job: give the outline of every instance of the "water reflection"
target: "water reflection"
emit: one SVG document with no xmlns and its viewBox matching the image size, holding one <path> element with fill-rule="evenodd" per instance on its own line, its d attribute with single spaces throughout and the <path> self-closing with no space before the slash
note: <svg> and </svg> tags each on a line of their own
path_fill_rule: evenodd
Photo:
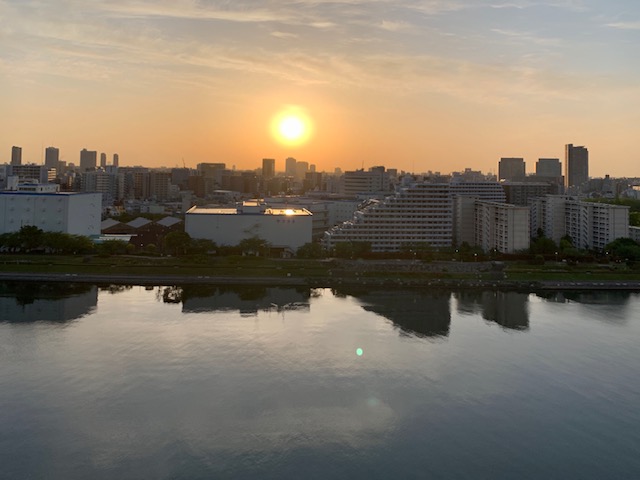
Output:
<svg viewBox="0 0 640 480">
<path fill-rule="evenodd" d="M 506 329 L 521 330 L 527 330 L 529 327 L 528 294 L 513 292 L 491 291 L 461 291 L 454 294 L 457 301 L 457 311 L 462 314 L 481 314 L 482 318 L 490 322 L 494 322 Z"/>
<path fill-rule="evenodd" d="M 242 315 L 253 316 L 261 311 L 309 310 L 309 300 L 312 295 L 311 288 L 292 288 L 253 286 L 249 287 L 229 286 L 207 286 L 189 285 L 180 287 L 178 286 L 164 287 L 159 290 L 159 294 L 164 303 L 183 303 L 182 311 L 186 313 L 196 313 L 220 311 L 239 311 Z"/>
<path fill-rule="evenodd" d="M 420 337 L 448 337 L 451 321 L 450 302 L 451 293 L 442 291 L 421 292 L 417 291 L 399 291 L 377 290 L 370 291 L 354 289 L 340 289 L 341 294 L 347 294 L 358 299 L 362 304 L 363 309 L 383 316 L 392 322 L 394 326 L 400 330 L 401 334 Z"/>
<path fill-rule="evenodd" d="M 605 315 L 597 317 L 602 321 L 609 323 L 620 324 L 624 324 L 628 322 L 630 316 L 628 312 L 632 299 L 640 297 L 637 293 L 633 293 L 628 291 L 606 290 L 600 290 L 598 291 L 570 291 L 548 292 L 537 293 L 537 296 L 550 302 L 559 303 L 576 303 L 581 305 L 586 309 L 592 310 L 596 308 Z"/>
<path fill-rule="evenodd" d="M 47 322 L 66 322 L 80 318 L 92 312 L 97 307 L 98 289 L 96 285 L 52 283 L 48 284 L 12 282 L 0 283 L 0 322 L 6 322 L 13 323 L 42 321 Z"/>
</svg>

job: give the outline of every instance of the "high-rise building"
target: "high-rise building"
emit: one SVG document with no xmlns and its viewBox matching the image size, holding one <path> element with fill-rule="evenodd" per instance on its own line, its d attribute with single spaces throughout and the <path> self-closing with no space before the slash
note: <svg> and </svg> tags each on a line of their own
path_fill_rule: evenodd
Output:
<svg viewBox="0 0 640 480">
<path fill-rule="evenodd" d="M 565 187 L 579 186 L 587 182 L 589 178 L 588 169 L 588 151 L 586 147 L 582 146 L 574 146 L 570 144 L 565 145 Z"/>
<path fill-rule="evenodd" d="M 561 164 L 559 159 L 555 158 L 539 158 L 536 164 L 536 176 L 553 177 L 558 177 L 562 176 Z"/>
<path fill-rule="evenodd" d="M 12 146 L 11 161 L 11 165 L 21 165 L 22 163 L 22 148 L 17 146 Z"/>
<path fill-rule="evenodd" d="M 294 177 L 296 173 L 296 164 L 297 162 L 295 158 L 289 157 L 285 160 L 285 175 L 287 176 Z"/>
<path fill-rule="evenodd" d="M 84 172 L 85 171 L 95 169 L 97 165 L 97 151 L 89 151 L 86 149 L 82 149 L 80 153 L 80 170 Z"/>
<path fill-rule="evenodd" d="M 50 169 L 52 168 L 59 169 L 59 149 L 55 147 L 47 147 L 45 150 L 45 166 Z"/>
<path fill-rule="evenodd" d="M 498 180 L 515 180 L 520 178 L 525 177 L 525 163 L 523 158 L 505 158 L 500 158 L 498 169 L 499 171 L 498 176 Z"/>
<path fill-rule="evenodd" d="M 107 157 L 106 153 L 102 152 L 100 155 L 100 165 L 102 168 L 106 167 L 107 161 Z"/>
<path fill-rule="evenodd" d="M 262 159 L 262 176 L 265 181 L 275 176 L 275 159 L 267 158 Z"/>
<path fill-rule="evenodd" d="M 295 176 L 296 180 L 303 180 L 308 170 L 309 165 L 308 162 L 300 161 L 296 163 Z"/>
<path fill-rule="evenodd" d="M 119 165 L 119 155 L 116 153 L 114 153 L 113 156 L 113 165 L 116 167 L 120 166 Z"/>
</svg>

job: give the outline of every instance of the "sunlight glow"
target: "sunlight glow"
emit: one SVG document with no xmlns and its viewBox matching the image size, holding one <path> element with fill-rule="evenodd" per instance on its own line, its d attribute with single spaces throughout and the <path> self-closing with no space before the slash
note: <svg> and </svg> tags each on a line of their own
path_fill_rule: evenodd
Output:
<svg viewBox="0 0 640 480">
<path fill-rule="evenodd" d="M 303 108 L 294 106 L 287 106 L 272 119 L 271 130 L 274 137 L 279 142 L 289 146 L 302 144 L 308 141 L 312 132 L 312 123 L 309 117 Z"/>
</svg>

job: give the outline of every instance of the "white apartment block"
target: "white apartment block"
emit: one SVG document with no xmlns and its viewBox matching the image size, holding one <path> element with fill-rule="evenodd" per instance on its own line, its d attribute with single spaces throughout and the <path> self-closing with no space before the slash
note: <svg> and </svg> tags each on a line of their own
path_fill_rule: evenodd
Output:
<svg viewBox="0 0 640 480">
<path fill-rule="evenodd" d="M 33 225 L 45 231 L 53 231 L 88 236 L 100 234 L 101 214 L 101 193 L 46 193 L 14 192 L 6 191 L 0 193 L 0 233 L 5 233 L 19 231 L 22 226 Z"/>
<path fill-rule="evenodd" d="M 530 248 L 530 211 L 529 207 L 494 202 L 476 201 L 474 205 L 475 229 L 475 244 L 487 252 L 494 249 L 502 253 L 513 253 Z"/>
<path fill-rule="evenodd" d="M 373 252 L 388 252 L 399 251 L 403 248 L 426 243 L 435 248 L 451 247 L 454 239 L 454 199 L 459 196 L 464 197 L 470 196 L 489 201 L 504 202 L 505 195 L 501 186 L 496 182 L 459 182 L 443 183 L 416 182 L 401 186 L 394 196 L 387 197 L 384 201 L 370 200 L 368 205 L 355 213 L 353 219 L 334 227 L 326 232 L 323 240 L 326 248 L 334 248 L 338 242 L 370 242 Z"/>
<path fill-rule="evenodd" d="M 332 228 L 324 234 L 324 243 L 327 248 L 334 248 L 338 242 L 370 242 L 373 252 L 398 251 L 404 246 L 408 247 L 426 242 L 433 247 L 448 247 L 452 245 L 453 231 L 453 203 L 449 184 L 418 183 L 411 186 L 400 189 L 395 196 L 389 197 L 384 201 L 373 201 L 365 208 L 356 212 L 352 220 Z"/>
<path fill-rule="evenodd" d="M 199 239 L 209 239 L 220 245 L 237 245 L 241 240 L 257 236 L 265 240 L 275 247 L 288 247 L 293 251 L 312 240 L 312 214 L 307 209 L 290 207 L 280 208 L 273 208 L 261 201 L 245 201 L 233 208 L 211 208 L 193 207 L 185 214 L 185 230 L 191 237 Z"/>
<path fill-rule="evenodd" d="M 609 204 L 581 201 L 571 196 L 560 196 L 548 195 L 535 200 L 532 204 L 531 230 L 534 235 L 540 227 L 545 235 L 557 242 L 565 235 L 570 236 L 575 247 L 590 250 L 603 250 L 607 244 L 618 238 L 629 237 L 629 207 Z"/>
</svg>

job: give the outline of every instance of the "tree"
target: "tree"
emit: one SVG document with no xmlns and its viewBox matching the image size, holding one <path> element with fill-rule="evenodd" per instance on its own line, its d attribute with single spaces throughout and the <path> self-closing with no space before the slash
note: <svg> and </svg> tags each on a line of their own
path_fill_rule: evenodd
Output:
<svg viewBox="0 0 640 480">
<path fill-rule="evenodd" d="M 271 244 L 264 239 L 256 235 L 241 240 L 238 245 L 243 255 L 244 254 L 266 256 L 268 255 Z"/>
<path fill-rule="evenodd" d="M 349 241 L 347 242 L 340 242 L 336 244 L 334 252 L 336 257 L 345 258 L 359 258 L 368 255 L 371 251 L 371 243 L 362 241 Z"/>
<path fill-rule="evenodd" d="M 127 253 L 127 242 L 119 240 L 111 239 L 105 241 L 98 245 L 97 249 L 100 254 L 105 255 L 119 255 Z"/>
<path fill-rule="evenodd" d="M 42 246 L 44 230 L 32 225 L 25 225 L 20 228 L 18 234 L 19 242 L 21 248 L 28 252 L 38 248 Z"/>
<path fill-rule="evenodd" d="M 640 261 L 640 244 L 639 244 L 630 238 L 619 238 L 608 244 L 605 248 L 608 252 L 616 258 L 629 261 Z"/>
<path fill-rule="evenodd" d="M 191 244 L 191 237 L 188 233 L 181 231 L 174 231 L 169 233 L 165 236 L 163 241 L 165 249 L 170 253 L 177 256 L 181 254 L 186 254 Z"/>
<path fill-rule="evenodd" d="M 314 242 L 310 242 L 312 243 L 307 243 L 298 248 L 296 255 L 299 258 L 304 258 L 313 259 L 322 258 L 324 255 L 324 251 L 320 243 Z"/>
<path fill-rule="evenodd" d="M 551 239 L 544 236 L 539 236 L 531 239 L 531 243 L 530 248 L 532 254 L 552 254 L 558 251 L 558 247 L 555 242 Z"/>
</svg>

